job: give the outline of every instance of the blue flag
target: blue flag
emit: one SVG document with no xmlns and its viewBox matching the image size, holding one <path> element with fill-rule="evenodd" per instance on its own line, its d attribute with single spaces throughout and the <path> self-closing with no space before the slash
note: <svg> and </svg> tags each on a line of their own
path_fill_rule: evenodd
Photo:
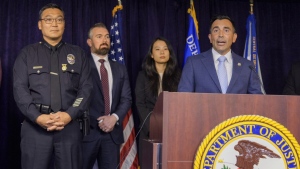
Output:
<svg viewBox="0 0 300 169">
<path fill-rule="evenodd" d="M 192 1 L 191 6 L 192 7 L 188 9 L 189 17 L 189 27 L 187 36 L 186 41 L 185 51 L 184 56 L 183 67 L 186 62 L 186 61 L 189 56 L 196 55 L 200 53 L 200 48 L 198 34 L 198 23 L 196 18 L 196 14 Z"/>
<path fill-rule="evenodd" d="M 247 31 L 247 35 L 245 44 L 244 53 L 244 58 L 245 58 L 253 62 L 255 67 L 256 72 L 257 72 L 260 79 L 262 91 L 265 95 L 264 87 L 263 89 L 263 84 L 260 67 L 258 53 L 258 48 L 256 34 L 256 21 L 253 13 L 248 16 L 246 27 Z"/>
</svg>

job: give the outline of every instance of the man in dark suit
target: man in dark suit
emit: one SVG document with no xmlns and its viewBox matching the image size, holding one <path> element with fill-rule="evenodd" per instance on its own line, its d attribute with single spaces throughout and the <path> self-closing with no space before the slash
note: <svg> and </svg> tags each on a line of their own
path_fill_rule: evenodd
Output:
<svg viewBox="0 0 300 169">
<path fill-rule="evenodd" d="M 233 21 L 227 16 L 214 16 L 211 21 L 210 33 L 208 36 L 212 45 L 212 49 L 209 50 L 198 55 L 189 57 L 185 66 L 184 67 L 178 89 L 178 91 L 183 92 L 215 93 L 221 93 L 254 94 L 262 94 L 260 81 L 257 73 L 255 72 L 253 63 L 245 59 L 231 51 L 231 45 L 236 41 L 237 37 Z M 219 59 L 223 58 L 223 60 Z"/>
<path fill-rule="evenodd" d="M 300 62 L 296 62 L 298 63 L 294 63 L 291 68 L 289 73 L 288 78 L 284 87 L 283 94 L 286 95 L 300 95 Z"/>
<path fill-rule="evenodd" d="M 110 47 L 110 40 L 109 33 L 105 25 L 101 23 L 98 23 L 90 28 L 87 43 L 90 47 L 91 53 L 90 63 L 94 86 L 93 95 L 89 111 L 90 113 L 90 134 L 84 138 L 83 145 L 83 157 L 84 169 L 91 169 L 97 159 L 99 169 L 115 169 L 118 167 L 120 159 L 120 146 L 124 141 L 122 123 L 125 116 L 131 105 L 132 100 L 131 97 L 131 93 L 127 71 L 125 66 L 108 59 L 108 54 Z"/>
</svg>

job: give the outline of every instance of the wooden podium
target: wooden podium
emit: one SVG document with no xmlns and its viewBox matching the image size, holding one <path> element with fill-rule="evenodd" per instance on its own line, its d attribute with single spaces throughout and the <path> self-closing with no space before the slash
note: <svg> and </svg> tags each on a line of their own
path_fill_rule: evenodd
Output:
<svg viewBox="0 0 300 169">
<path fill-rule="evenodd" d="M 267 117 L 280 123 L 286 127 L 295 137 L 299 142 L 300 138 L 299 125 L 300 97 L 296 96 L 262 95 L 222 94 L 209 94 L 187 93 L 163 92 L 158 99 L 150 119 L 150 139 L 155 143 L 162 142 L 162 169 L 192 169 L 193 167 L 194 157 L 200 144 L 207 134 L 216 126 L 227 119 L 240 115 L 259 115 Z"/>
</svg>

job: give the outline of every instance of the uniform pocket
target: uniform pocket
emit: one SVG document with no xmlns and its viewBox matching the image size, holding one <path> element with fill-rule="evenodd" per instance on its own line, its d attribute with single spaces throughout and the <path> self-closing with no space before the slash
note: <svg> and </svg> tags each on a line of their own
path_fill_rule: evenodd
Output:
<svg viewBox="0 0 300 169">
<path fill-rule="evenodd" d="M 29 84 L 30 84 L 29 88 L 46 88 L 50 83 L 50 76 L 49 69 L 42 66 L 36 66 L 31 69 L 28 70 Z"/>
<path fill-rule="evenodd" d="M 71 86 L 77 90 L 79 86 L 80 76 L 80 67 L 79 67 L 75 65 L 67 65 L 67 67 L 63 71 L 62 75 L 63 73 L 63 79 L 64 79 L 66 84 L 70 86 Z"/>
</svg>

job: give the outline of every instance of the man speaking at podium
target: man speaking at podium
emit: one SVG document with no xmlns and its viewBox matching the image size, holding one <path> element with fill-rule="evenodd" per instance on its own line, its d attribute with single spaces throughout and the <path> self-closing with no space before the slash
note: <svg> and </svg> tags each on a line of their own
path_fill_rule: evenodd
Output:
<svg viewBox="0 0 300 169">
<path fill-rule="evenodd" d="M 212 49 L 197 55 L 189 57 L 185 66 L 184 67 L 178 89 L 179 92 L 215 93 L 220 93 L 227 94 L 225 93 L 248 94 L 262 94 L 260 81 L 258 75 L 255 70 L 253 63 L 231 51 L 231 45 L 237 40 L 237 34 L 235 30 L 234 22 L 227 16 L 218 15 L 220 16 L 214 16 L 211 20 L 210 33 L 208 36 L 212 45 Z"/>
</svg>

